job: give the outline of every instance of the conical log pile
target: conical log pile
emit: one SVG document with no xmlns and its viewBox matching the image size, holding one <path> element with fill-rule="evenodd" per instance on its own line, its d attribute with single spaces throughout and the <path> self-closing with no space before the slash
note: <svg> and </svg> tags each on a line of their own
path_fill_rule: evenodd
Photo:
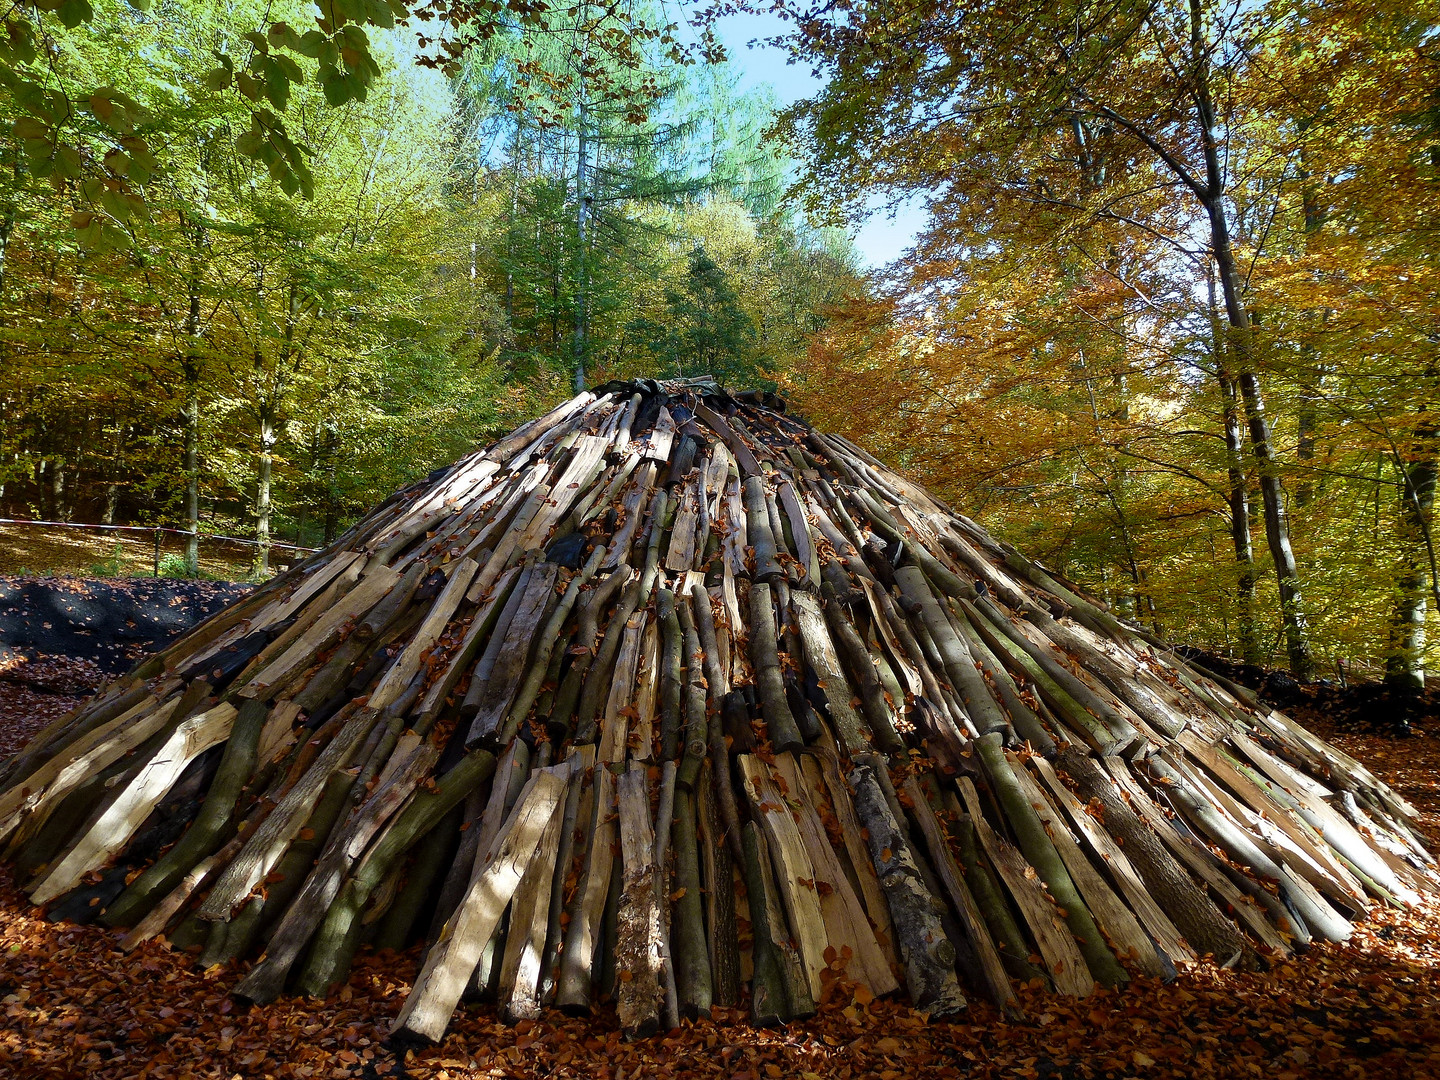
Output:
<svg viewBox="0 0 1440 1080">
<path fill-rule="evenodd" d="M 1195 668 L 844 440 L 814 432 L 769 395 L 734 395 L 702 382 L 612 384 L 581 395 L 491 446 L 395 495 L 334 545 L 210 620 L 37 736 L 0 774 L 0 836 L 31 898 L 59 916 L 126 927 L 125 948 L 159 935 L 200 952 L 199 962 L 251 961 L 234 993 L 261 1003 L 285 993 L 321 994 L 345 978 L 356 948 L 425 945 L 423 965 L 395 1025 L 397 1035 L 439 1039 L 463 996 L 489 998 L 514 1019 L 550 1005 L 578 1011 L 609 995 L 632 1035 L 745 1000 L 758 1023 L 807 1016 L 837 978 L 950 1015 L 974 992 L 1015 1010 L 1013 980 L 1038 980 L 1069 996 L 1142 974 L 1168 977 L 1203 953 L 1239 966 L 1344 938 L 1371 903 L 1406 904 L 1434 885 L 1434 864 L 1411 831 L 1415 811 L 1364 768 L 1231 683 Z"/>
</svg>

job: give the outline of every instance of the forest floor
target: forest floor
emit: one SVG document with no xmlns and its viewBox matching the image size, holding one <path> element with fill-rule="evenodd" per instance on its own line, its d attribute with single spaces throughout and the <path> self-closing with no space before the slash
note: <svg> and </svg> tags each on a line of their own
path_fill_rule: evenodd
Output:
<svg viewBox="0 0 1440 1080">
<path fill-rule="evenodd" d="M 194 970 L 190 957 L 152 941 L 127 955 L 111 930 L 47 922 L 0 870 L 0 1076 L 31 1078 L 346 1078 L 405 1077 L 414 1080 L 689 1077 L 912 1080 L 916 1077 L 1249 1077 L 1440 1077 L 1440 900 L 1406 912 L 1373 909 L 1344 946 L 1322 945 L 1261 972 L 1239 973 L 1195 966 L 1170 985 L 1139 977 L 1129 987 L 1079 1000 L 1023 991 L 1025 1020 L 1009 1021 L 979 998 L 956 1022 L 935 1022 L 897 1002 L 860 997 L 840 974 L 816 1018 L 782 1028 L 753 1030 L 739 1009 L 717 1009 L 713 1018 L 638 1042 L 621 1041 L 609 1005 L 583 1020 L 548 1011 L 541 1021 L 508 1027 L 489 1006 L 463 1007 L 443 1044 L 426 1048 L 391 1048 L 385 1038 L 417 968 L 417 952 L 361 954 L 348 984 L 325 1000 L 289 999 L 246 1010 L 227 995 L 239 975 L 231 969 Z M 1322 714 L 1300 707 L 1297 718 L 1376 771 L 1419 808 L 1431 849 L 1440 849 L 1440 736 L 1396 737 L 1336 729 Z M 39 656 L 26 683 L 0 681 L 0 758 L 9 755 L 48 719 L 75 706 L 97 681 L 93 662 Z"/>
<path fill-rule="evenodd" d="M 22 523 L 0 525 L 0 574 L 23 576 L 68 575 L 111 578 L 152 577 L 155 565 L 154 533 L 95 530 L 79 526 L 45 526 Z M 222 581 L 240 580 L 250 575 L 255 550 L 249 545 L 227 542 L 202 534 L 199 546 L 199 570 L 204 577 Z M 168 533 L 162 535 L 161 558 L 183 556 L 185 537 Z M 272 565 L 283 568 L 296 556 L 287 549 L 273 548 L 271 554 Z"/>
</svg>

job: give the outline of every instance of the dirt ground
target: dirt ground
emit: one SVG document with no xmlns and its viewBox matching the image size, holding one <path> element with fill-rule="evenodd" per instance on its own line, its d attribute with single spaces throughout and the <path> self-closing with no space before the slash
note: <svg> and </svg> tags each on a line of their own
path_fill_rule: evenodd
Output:
<svg viewBox="0 0 1440 1080">
<path fill-rule="evenodd" d="M 1169 985 L 1139 977 L 1124 989 L 1076 1001 L 1023 990 L 1025 1019 L 1014 1023 L 977 998 L 959 1022 L 936 1022 L 894 1001 L 868 1000 L 837 971 L 819 1015 L 807 1022 L 769 1030 L 750 1029 L 740 1009 L 716 1009 L 716 1016 L 643 1041 L 622 1042 L 607 1004 L 585 1019 L 548 1011 L 539 1022 L 507 1027 L 490 1006 L 465 1006 L 439 1047 L 391 1048 L 385 1038 L 418 966 L 416 952 L 362 954 L 347 985 L 325 1000 L 289 999 L 246 1010 L 227 996 L 240 973 L 230 968 L 195 971 L 190 957 L 152 941 L 127 955 L 111 930 L 47 922 L 0 869 L 0 1076 L 22 1078 L 342 1078 L 407 1077 L 416 1080 L 687 1077 L 911 1080 L 916 1077 L 1262 1077 L 1279 1080 L 1307 1077 L 1440 1077 L 1440 902 L 1403 912 L 1373 908 L 1346 945 L 1323 945 L 1260 972 L 1244 974 L 1197 966 Z M 1440 846 L 1440 738 L 1335 731 L 1320 715 L 1305 721 L 1386 779 L 1419 808 L 1432 850 Z M 63 658 L 47 658 L 48 682 L 61 693 L 0 681 L 0 756 L 11 752 L 48 717 L 80 700 L 72 691 L 92 673 Z"/>
<path fill-rule="evenodd" d="M 0 575 L 32 576 L 69 575 L 85 577 L 142 577 L 154 575 L 154 534 L 22 525 L 0 525 Z M 224 581 L 236 581 L 246 578 L 252 570 L 253 548 L 245 545 L 230 544 L 201 537 L 199 567 L 202 577 Z M 184 555 L 184 537 L 165 533 L 162 540 L 161 556 Z M 294 556 L 285 549 L 273 549 L 271 565 L 283 569 Z"/>
</svg>

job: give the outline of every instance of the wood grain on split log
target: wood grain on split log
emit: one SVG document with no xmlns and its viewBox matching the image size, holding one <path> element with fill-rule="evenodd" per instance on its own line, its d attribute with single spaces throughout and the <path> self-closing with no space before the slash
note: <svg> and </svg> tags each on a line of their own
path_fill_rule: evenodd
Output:
<svg viewBox="0 0 1440 1080">
<path fill-rule="evenodd" d="M 1080 894 L 1040 814 L 1030 800 L 1003 748 L 999 733 L 993 733 L 976 740 L 975 745 L 994 793 L 1025 857 L 1042 879 L 1079 946 L 1091 974 L 1105 986 L 1123 985 L 1129 977 L 1120 966 Z"/>
<path fill-rule="evenodd" d="M 660 1024 L 662 939 L 661 906 L 666 897 L 658 894 L 646 767 L 634 762 L 618 781 L 618 812 L 623 882 L 617 923 L 616 962 L 619 973 L 617 992 L 617 1012 L 623 1030 L 631 1037 L 643 1037 L 656 1031 Z"/>
<path fill-rule="evenodd" d="M 44 904 L 74 886 L 84 874 L 101 866 L 125 845 L 189 764 L 202 753 L 227 738 L 238 711 L 233 705 L 224 703 L 182 722 L 98 819 L 30 891 L 30 900 L 36 904 Z"/>
<path fill-rule="evenodd" d="M 843 604 L 828 582 L 821 588 L 824 599 L 824 615 L 836 652 L 843 663 L 843 669 L 858 693 L 859 702 L 877 747 L 887 753 L 900 752 L 905 746 L 893 724 L 894 703 L 887 698 L 876 671 L 874 658 L 852 622 Z M 849 750 L 853 737 L 842 734 Z M 827 701 L 834 700 L 827 691 Z M 845 691 L 836 688 L 837 695 Z"/>
<path fill-rule="evenodd" d="M 146 694 L 134 705 L 111 720 L 97 725 L 8 789 L 0 798 L 0 840 L 9 835 L 19 824 L 23 815 L 43 815 L 86 779 L 100 772 L 164 728 L 180 703 L 179 694 L 162 704 L 152 695 Z"/>
<path fill-rule="evenodd" d="M 542 672 L 550 659 L 547 652 L 542 664 L 538 660 L 532 665 L 530 658 L 537 636 L 543 631 L 540 622 L 545 608 L 552 601 L 559 568 L 549 563 L 539 566 L 532 572 L 518 603 L 483 685 L 477 688 L 473 683 L 462 710 L 462 716 L 474 701 L 474 710 L 466 746 L 486 745 L 493 749 L 506 742 L 503 735 L 511 730 L 507 721 L 519 690 L 524 689 L 530 700 L 523 702 L 526 712 L 540 686 L 537 678 L 522 688 L 520 682 L 528 664 Z"/>
<path fill-rule="evenodd" d="M 972 977 L 987 989 L 991 1000 L 1009 1016 L 1018 1017 L 1022 1014 L 1002 958 L 988 930 L 982 913 L 949 846 L 949 839 L 944 827 L 936 816 L 919 782 L 913 776 L 908 778 L 904 789 L 911 802 L 912 812 L 930 854 L 930 860 L 943 884 L 980 968 Z"/>
<path fill-rule="evenodd" d="M 993 830 L 983 816 L 978 793 L 968 777 L 960 777 L 956 783 L 964 801 L 966 811 L 983 850 L 1008 890 L 1036 945 L 1046 974 L 1060 993 L 1076 997 L 1086 997 L 1094 990 L 1095 982 L 1073 935 L 1059 913 L 1056 905 L 1042 886 L 1036 873 L 1017 849 Z"/>
<path fill-rule="evenodd" d="M 866 986 L 877 997 L 899 988 L 867 917 L 865 910 L 844 872 L 810 796 L 800 765 L 792 756 L 783 755 L 776 760 L 775 769 L 789 790 L 780 792 L 795 819 L 813 871 L 813 887 L 817 895 L 829 947 L 842 954 L 848 949 L 851 957 L 845 967 L 846 977 Z"/>
<path fill-rule="evenodd" d="M 1219 867 L 1216 857 L 1196 841 L 1179 833 L 1150 796 L 1129 773 L 1128 766 L 1119 759 L 1107 759 L 1102 763 L 1126 796 L 1125 805 L 1160 838 L 1173 860 L 1182 864 L 1225 902 L 1227 911 L 1267 948 L 1282 956 L 1290 954 L 1291 948 L 1256 903 L 1231 881 Z M 1199 951 L 1211 953 L 1222 966 L 1244 961 L 1248 955 L 1248 943 L 1232 929 L 1229 937 L 1222 937 L 1221 951 L 1215 953 L 1207 937 L 1193 936 L 1189 928 L 1177 919 L 1184 914 L 1167 903 L 1166 910 Z M 1223 919 L 1218 908 L 1201 894 L 1211 918 Z M 1127 845 L 1127 853 L 1134 859 L 1136 853 Z M 1079 770 L 1066 766 L 1073 776 Z M 1154 884 L 1147 879 L 1152 891 L 1157 891 Z M 1194 888 L 1187 875 L 1186 881 Z"/>
<path fill-rule="evenodd" d="M 597 762 L 594 768 L 594 799 L 585 864 L 578 885 L 576 906 L 565 932 L 555 1004 L 562 1009 L 582 1014 L 589 1011 L 592 967 L 599 935 L 601 917 L 609 890 L 614 853 L 612 846 L 616 831 L 615 800 L 615 777 L 606 764 Z"/>
<path fill-rule="evenodd" d="M 344 625 L 367 612 L 402 580 L 402 574 L 388 567 L 372 565 L 356 585 L 284 652 L 258 673 L 238 692 L 242 697 L 264 697 L 273 694 L 276 689 L 300 673 L 312 663 L 314 656 L 340 641 Z"/>
<path fill-rule="evenodd" d="M 1045 784 L 1056 804 L 1063 808 L 1077 834 L 1085 839 L 1094 855 L 1104 866 L 1133 911 L 1156 944 L 1174 965 L 1195 961 L 1195 953 L 1170 918 L 1151 895 L 1127 854 L 1127 850 L 1108 834 L 1097 819 L 1103 817 L 1104 810 L 1097 807 L 1094 813 L 1063 784 L 1053 766 L 1038 755 L 1028 762 Z"/>
<path fill-rule="evenodd" d="M 776 886 L 767 843 L 759 825 L 749 820 L 742 829 L 742 850 L 748 909 L 752 927 L 753 976 L 751 1018 L 758 1024 L 773 1024 L 812 1015 L 815 1009 L 809 978 L 793 946 Z"/>
<path fill-rule="evenodd" d="M 818 1000 L 824 987 L 820 974 L 829 966 L 824 954 L 829 943 L 809 851 L 768 766 L 756 755 L 743 755 L 736 760 L 754 818 L 762 827 L 773 862 L 774 872 L 786 918 L 799 951 L 812 998 Z"/>
<path fill-rule="evenodd" d="M 1040 786 L 1014 755 L 1007 755 L 1013 777 L 1023 796 L 1039 817 L 1043 827 L 1105 941 L 1118 957 L 1153 977 L 1166 977 L 1172 974 L 1136 917 L 1090 862 L 1071 833 L 1066 821 Z"/>
<path fill-rule="evenodd" d="M 131 926 L 160 895 L 171 890 L 192 867 L 220 844 L 224 831 L 230 824 L 241 789 L 254 771 L 258 746 L 268 710 L 262 702 L 246 701 L 239 710 L 226 743 L 221 762 L 200 809 L 193 822 L 176 844 L 137 878 L 106 910 L 104 920 L 110 926 Z"/>
<path fill-rule="evenodd" d="M 497 838 L 493 857 L 475 874 L 457 912 L 446 925 L 439 941 L 430 949 L 413 987 L 392 1026 L 392 1034 L 439 1042 L 479 958 L 479 954 L 539 850 L 540 843 L 564 795 L 569 766 L 564 764 L 538 771 Z"/>
<path fill-rule="evenodd" d="M 261 826 L 222 873 L 199 910 L 200 918 L 208 920 L 228 920 L 236 907 L 275 866 L 291 841 L 303 826 L 331 774 L 345 765 L 378 718 L 372 710 L 366 709 L 346 723 L 269 815 Z"/>
</svg>

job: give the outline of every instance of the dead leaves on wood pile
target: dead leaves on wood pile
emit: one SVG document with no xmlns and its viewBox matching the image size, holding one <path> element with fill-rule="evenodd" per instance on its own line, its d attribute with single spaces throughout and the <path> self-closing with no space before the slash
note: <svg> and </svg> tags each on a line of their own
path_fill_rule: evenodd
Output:
<svg viewBox="0 0 1440 1080">
<path fill-rule="evenodd" d="M 245 1011 L 227 996 L 237 976 L 229 970 L 193 971 L 186 958 L 152 942 L 126 956 L 107 930 L 46 923 L 7 880 L 0 887 L 0 1076 L 32 1078 L 336 1078 L 565 1078 L 724 1077 L 728 1080 L 850 1080 L 863 1077 L 897 1080 L 926 1076 L 1070 1078 L 1107 1077 L 1415 1077 L 1440 1075 L 1440 903 L 1412 912 L 1374 912 L 1346 946 L 1323 946 L 1265 973 L 1239 974 L 1200 967 L 1168 986 L 1142 978 L 1122 993 L 1100 992 L 1083 1001 L 1025 992 L 1025 1021 L 1008 1022 L 975 995 L 961 1023 L 932 1023 L 906 1006 L 858 997 L 843 979 L 815 1019 L 786 1028 L 753 1030 L 739 1010 L 717 1010 L 715 1019 L 634 1043 L 621 1040 L 613 1016 L 583 1022 L 549 1010 L 541 1022 L 513 1027 L 497 1022 L 493 1010 L 463 1008 L 444 1043 L 429 1049 L 393 1052 L 383 1043 L 416 970 L 415 953 L 363 956 L 344 990 L 322 1002 L 293 998 Z M 1421 807 L 1429 839 L 1440 841 L 1440 739 L 1392 741 L 1352 734 L 1335 739 Z M 13 686 L 0 691 L 0 730 L 25 713 Z"/>
</svg>

